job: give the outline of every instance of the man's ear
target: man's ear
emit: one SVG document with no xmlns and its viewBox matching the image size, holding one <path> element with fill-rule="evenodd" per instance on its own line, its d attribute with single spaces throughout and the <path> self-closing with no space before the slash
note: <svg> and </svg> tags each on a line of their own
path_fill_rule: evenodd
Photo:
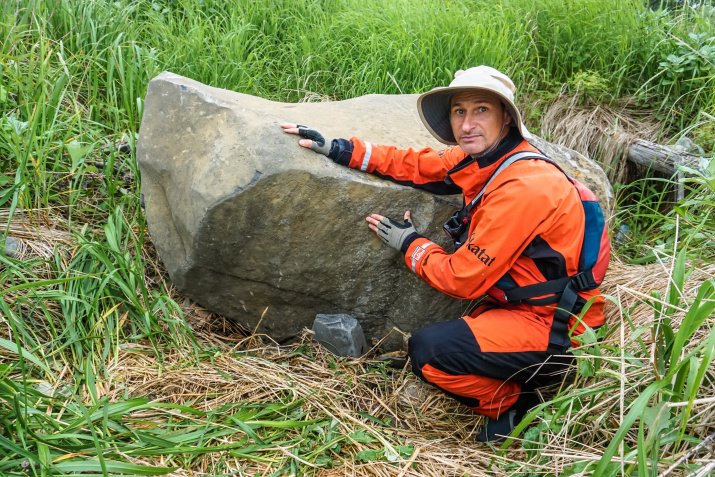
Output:
<svg viewBox="0 0 715 477">
<path fill-rule="evenodd" d="M 513 119 L 509 111 L 506 107 L 503 107 L 503 112 L 504 116 L 503 123 L 505 125 L 510 125 L 513 121 Z"/>
</svg>

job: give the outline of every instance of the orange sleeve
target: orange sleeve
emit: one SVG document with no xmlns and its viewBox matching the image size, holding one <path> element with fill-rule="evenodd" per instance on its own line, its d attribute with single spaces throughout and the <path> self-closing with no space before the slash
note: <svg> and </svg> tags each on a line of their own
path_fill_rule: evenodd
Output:
<svg viewBox="0 0 715 477">
<path fill-rule="evenodd" d="M 571 186 L 566 179 L 557 181 L 545 189 L 534 177 L 521 177 L 518 173 L 519 167 L 512 166 L 512 170 L 502 174 L 510 175 L 486 195 L 473 216 L 470 236 L 466 243 L 453 254 L 449 254 L 439 246 L 426 244 L 427 239 L 418 239 L 408 247 L 405 258 L 408 266 L 433 287 L 453 297 L 464 299 L 476 299 L 494 285 L 506 272 L 510 270 L 525 248 L 535 236 L 548 230 L 550 223 L 558 217 L 559 197 L 567 196 Z"/>
<path fill-rule="evenodd" d="M 417 150 L 411 148 L 403 150 L 395 147 L 378 145 L 352 137 L 353 151 L 348 167 L 370 173 L 378 174 L 398 181 L 411 182 L 417 185 L 433 182 L 439 182 L 444 181 L 448 171 L 467 156 L 459 147 L 454 147 L 441 151 L 428 148 Z"/>
</svg>

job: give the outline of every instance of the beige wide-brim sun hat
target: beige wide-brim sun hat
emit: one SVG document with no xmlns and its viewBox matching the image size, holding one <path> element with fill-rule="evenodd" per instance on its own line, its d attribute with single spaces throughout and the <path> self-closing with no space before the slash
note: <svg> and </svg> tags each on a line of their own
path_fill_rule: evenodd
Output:
<svg viewBox="0 0 715 477">
<path fill-rule="evenodd" d="M 517 126 L 523 138 L 528 139 L 532 137 L 522 122 L 521 115 L 514 102 L 515 86 L 509 77 L 495 69 L 487 66 L 478 66 L 465 70 L 461 70 L 455 73 L 455 78 L 448 87 L 439 87 L 419 96 L 417 103 L 418 110 L 420 117 L 428 131 L 439 141 L 448 145 L 457 145 L 450 122 L 450 99 L 452 95 L 463 92 L 485 91 L 498 96 L 512 117 L 513 124 Z"/>
</svg>

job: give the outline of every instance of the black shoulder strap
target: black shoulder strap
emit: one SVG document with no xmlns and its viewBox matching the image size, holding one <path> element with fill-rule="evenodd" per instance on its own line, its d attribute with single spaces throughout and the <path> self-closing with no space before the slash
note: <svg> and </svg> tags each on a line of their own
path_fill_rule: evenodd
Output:
<svg viewBox="0 0 715 477">
<path fill-rule="evenodd" d="M 507 157 L 494 172 L 474 199 L 470 203 L 466 205 L 467 212 L 470 212 L 480 201 L 487 188 L 498 175 L 508 167 L 516 162 L 523 160 L 536 159 L 543 160 L 552 164 L 560 170 L 568 179 L 568 176 L 558 164 L 550 158 L 540 153 L 529 151 L 521 151 L 513 154 Z"/>
</svg>

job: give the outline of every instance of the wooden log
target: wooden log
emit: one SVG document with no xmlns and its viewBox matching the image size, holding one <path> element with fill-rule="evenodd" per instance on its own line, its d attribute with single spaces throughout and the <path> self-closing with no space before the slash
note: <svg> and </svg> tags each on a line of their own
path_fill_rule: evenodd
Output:
<svg viewBox="0 0 715 477">
<path fill-rule="evenodd" d="M 685 165 L 694 168 L 698 168 L 700 157 L 688 153 L 670 146 L 663 146 L 643 140 L 639 140 L 630 148 L 627 159 L 630 161 L 657 171 L 662 172 L 670 176 L 674 175 L 677 171 L 676 164 Z"/>
</svg>

